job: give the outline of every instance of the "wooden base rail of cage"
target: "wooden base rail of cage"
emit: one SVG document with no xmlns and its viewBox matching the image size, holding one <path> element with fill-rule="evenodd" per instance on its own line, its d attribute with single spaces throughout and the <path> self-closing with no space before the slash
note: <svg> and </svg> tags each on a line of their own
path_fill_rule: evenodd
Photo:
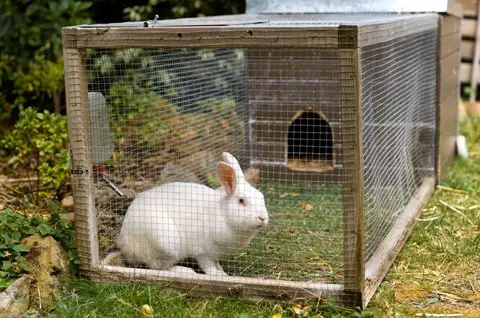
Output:
<svg viewBox="0 0 480 318">
<path fill-rule="evenodd" d="M 408 237 L 413 228 L 413 226 L 420 214 L 423 206 L 429 199 L 434 191 L 435 183 L 435 178 L 426 178 L 408 204 L 403 212 L 399 217 L 390 231 L 378 247 L 365 266 L 365 283 L 364 304 L 366 305 L 373 296 L 377 288 L 385 276 Z"/>
<path fill-rule="evenodd" d="M 348 295 L 344 295 L 343 284 L 331 284 L 287 281 L 268 279 L 231 276 L 213 276 L 201 274 L 181 274 L 173 272 L 158 270 L 139 268 L 130 268 L 115 266 L 99 266 L 96 271 L 90 273 L 90 277 L 93 281 L 110 283 L 121 282 L 146 283 L 153 282 L 165 282 L 166 286 L 182 290 L 187 292 L 192 291 L 196 292 L 201 291 L 209 295 L 241 297 L 254 300 L 268 299 L 287 300 L 313 300 L 318 301 L 328 299 L 345 303 L 352 303 L 354 299 L 349 299 Z"/>
</svg>

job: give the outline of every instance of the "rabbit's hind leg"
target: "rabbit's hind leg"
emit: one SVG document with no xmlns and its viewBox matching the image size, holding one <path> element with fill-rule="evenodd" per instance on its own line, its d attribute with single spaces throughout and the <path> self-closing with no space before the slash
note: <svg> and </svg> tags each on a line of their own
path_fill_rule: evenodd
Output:
<svg viewBox="0 0 480 318">
<path fill-rule="evenodd" d="M 227 276 L 227 275 L 219 263 L 218 260 L 214 260 L 209 257 L 205 255 L 201 255 L 196 257 L 197 260 L 200 267 L 205 274 L 210 275 L 223 276 Z"/>
<path fill-rule="evenodd" d="M 197 273 L 191 268 L 183 266 L 174 266 L 170 268 L 169 271 L 172 272 L 182 275 L 193 275 L 191 274 L 197 275 Z"/>
<path fill-rule="evenodd" d="M 144 261 L 147 266 L 152 269 L 167 270 L 173 266 L 176 262 L 178 257 L 175 252 L 167 250 L 164 248 L 156 246 L 157 242 L 153 243 L 147 241 L 144 247 L 142 252 Z"/>
<path fill-rule="evenodd" d="M 175 259 L 173 258 L 167 259 L 169 258 L 159 257 L 150 257 L 146 262 L 146 264 L 150 269 L 166 270 L 170 269 L 175 263 Z"/>
</svg>

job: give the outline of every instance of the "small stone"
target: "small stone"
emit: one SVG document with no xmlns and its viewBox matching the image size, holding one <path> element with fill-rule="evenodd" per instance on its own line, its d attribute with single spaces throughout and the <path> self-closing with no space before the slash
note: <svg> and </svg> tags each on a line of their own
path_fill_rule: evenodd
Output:
<svg viewBox="0 0 480 318">
<path fill-rule="evenodd" d="M 75 218 L 75 213 L 73 212 L 69 212 L 71 213 L 65 213 L 60 215 L 62 219 L 72 222 L 74 222 Z"/>
<path fill-rule="evenodd" d="M 0 293 L 0 317 L 22 317 L 23 315 L 28 309 L 30 305 L 30 277 L 27 275 L 23 275 L 9 286 L 4 292 Z"/>
<path fill-rule="evenodd" d="M 61 207 L 64 208 L 62 209 L 73 210 L 74 203 L 73 200 L 73 196 L 69 195 L 64 197 L 61 202 Z"/>
</svg>

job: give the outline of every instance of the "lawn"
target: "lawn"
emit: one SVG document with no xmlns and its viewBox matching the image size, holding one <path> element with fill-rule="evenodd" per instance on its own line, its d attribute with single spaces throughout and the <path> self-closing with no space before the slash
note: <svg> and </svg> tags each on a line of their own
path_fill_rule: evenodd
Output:
<svg viewBox="0 0 480 318">
<path fill-rule="evenodd" d="M 300 187 L 295 183 L 278 183 L 271 182 L 260 185 L 260 190 L 264 193 L 269 212 L 270 222 L 268 228 L 258 233 L 251 243 L 249 248 L 223 262 L 224 267 L 228 273 L 239 276 L 258 277 L 274 279 L 329 283 L 342 283 L 343 273 L 343 209 L 341 191 L 338 187 L 314 185 L 304 185 Z"/>
<path fill-rule="evenodd" d="M 281 317 L 329 317 L 410 317 L 420 314 L 461 314 L 465 317 L 480 317 L 480 144 L 479 121 L 474 125 L 466 122 L 462 127 L 463 133 L 469 136 L 470 159 L 466 161 L 457 158 L 447 177 L 437 189 L 433 197 L 425 207 L 412 234 L 367 309 L 361 313 L 353 310 L 335 309 L 328 304 L 318 304 L 305 308 L 300 304 L 280 302 L 253 302 L 241 300 L 204 297 L 194 297 L 188 293 L 174 292 L 164 285 L 100 285 L 77 279 L 72 280 L 66 285 L 64 298 L 56 304 L 56 310 L 46 316 L 51 317 Z M 309 219 L 316 213 L 308 213 L 304 203 L 311 201 L 308 193 L 297 193 L 291 189 L 284 188 L 282 192 L 276 191 L 274 196 L 267 197 L 273 199 L 277 196 L 291 196 L 291 205 L 277 206 L 275 210 L 278 221 L 273 225 L 278 231 L 262 233 L 254 243 L 264 246 L 255 250 L 261 253 L 276 248 L 262 245 L 267 235 L 273 235 L 280 241 L 291 240 L 291 254 L 307 257 L 308 250 L 297 249 L 306 239 L 301 231 L 297 232 L 297 228 L 308 229 Z M 242 260 L 246 269 L 263 277 L 262 266 L 248 263 L 252 255 L 239 255 L 235 262 Z M 298 272 L 299 277 L 306 275 L 294 267 L 296 262 L 290 261 L 283 265 L 278 265 L 276 274 L 281 276 L 283 272 Z M 328 272 L 326 264 L 335 262 L 326 256 L 317 262 Z M 291 221 L 290 215 L 292 211 L 302 216 L 301 220 Z M 311 206 L 320 208 L 319 201 L 315 201 Z M 275 262 L 273 257 L 268 260 L 273 266 Z"/>
</svg>

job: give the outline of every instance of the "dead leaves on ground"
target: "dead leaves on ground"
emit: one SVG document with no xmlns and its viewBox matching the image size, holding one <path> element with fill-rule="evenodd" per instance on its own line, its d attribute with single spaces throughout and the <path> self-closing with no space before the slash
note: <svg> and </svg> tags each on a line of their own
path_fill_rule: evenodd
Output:
<svg viewBox="0 0 480 318">
<path fill-rule="evenodd" d="M 298 193 L 283 193 L 279 195 L 280 198 L 293 197 L 297 197 L 301 195 Z"/>
<path fill-rule="evenodd" d="M 145 315 L 149 316 L 153 315 L 154 310 L 153 309 L 150 305 L 146 304 L 145 304 L 141 306 L 141 313 Z"/>
<path fill-rule="evenodd" d="M 309 211 L 313 209 L 313 205 L 309 203 L 302 203 L 301 205 L 302 209 L 307 210 L 305 211 Z"/>
<path fill-rule="evenodd" d="M 311 310 L 311 306 L 303 306 L 299 304 L 293 304 L 289 310 L 298 316 L 302 317 L 313 318 L 323 318 L 322 314 L 316 313 L 312 313 Z M 284 317 L 281 313 L 277 313 L 272 316 L 272 318 L 280 318 Z"/>
</svg>

